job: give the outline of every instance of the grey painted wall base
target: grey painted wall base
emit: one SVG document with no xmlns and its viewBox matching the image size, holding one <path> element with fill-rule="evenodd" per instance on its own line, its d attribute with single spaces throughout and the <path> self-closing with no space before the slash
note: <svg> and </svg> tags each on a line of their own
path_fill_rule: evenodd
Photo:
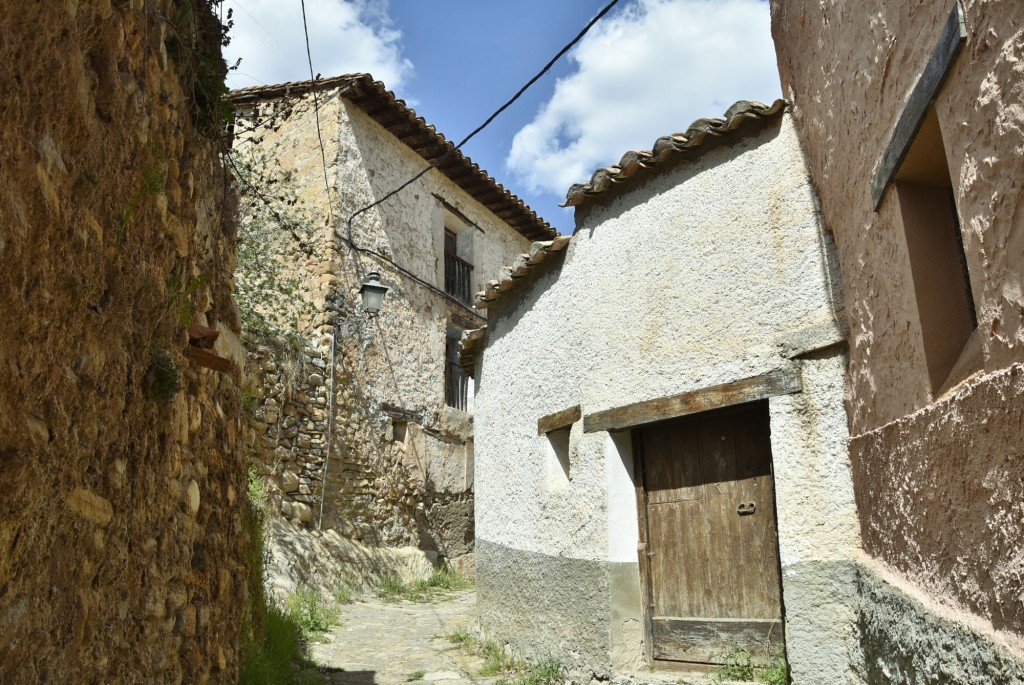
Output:
<svg viewBox="0 0 1024 685">
<path fill-rule="evenodd" d="M 943 619 L 857 562 L 823 561 L 789 565 L 783 570 L 787 656 L 791 666 L 794 685 L 1024 685 L 1024 663 L 963 624 Z M 642 666 L 639 579 L 636 565 L 554 557 L 478 540 L 478 598 L 482 628 L 490 635 L 507 643 L 527 658 L 557 657 L 573 671 L 605 677 L 633 672 Z"/>
<path fill-rule="evenodd" d="M 859 661 L 859 650 L 854 625 L 857 619 L 859 565 L 851 561 L 812 561 L 788 565 L 783 570 L 783 597 L 785 606 L 786 648 L 794 685 L 858 685 L 862 682 L 850 666 Z"/>
<path fill-rule="evenodd" d="M 937 616 L 920 603 L 861 566 L 857 584 L 861 600 L 856 628 L 863 653 L 859 669 L 862 681 L 870 685 L 925 685 L 976 684 L 1024 685 L 1024 664 L 986 638 L 963 625 Z"/>
<path fill-rule="evenodd" d="M 561 558 L 514 549 L 477 539 L 477 592 L 482 626 L 486 633 L 509 644 L 528 658 L 557 657 L 573 670 L 586 669 L 605 674 L 610 671 L 610 638 L 609 623 L 610 601 L 608 564 L 595 561 Z"/>
</svg>

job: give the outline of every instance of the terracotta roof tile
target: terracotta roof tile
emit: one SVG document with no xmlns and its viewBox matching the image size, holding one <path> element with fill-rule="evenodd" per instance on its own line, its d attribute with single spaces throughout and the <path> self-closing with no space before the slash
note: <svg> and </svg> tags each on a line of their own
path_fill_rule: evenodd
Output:
<svg viewBox="0 0 1024 685">
<path fill-rule="evenodd" d="M 749 101 L 739 101 L 727 110 L 724 119 L 699 119 L 684 132 L 657 138 L 651 151 L 627 151 L 616 165 L 596 170 L 588 184 L 575 184 L 569 189 L 565 206 L 579 206 L 616 184 L 623 184 L 649 173 L 658 165 L 681 154 L 695 158 L 713 147 L 716 142 L 738 138 L 740 133 L 758 131 L 759 124 L 777 117 L 785 110 L 787 103 L 780 99 L 770 105 Z M 552 240 L 532 243 L 529 254 L 520 254 L 512 264 L 504 268 L 500 279 L 489 281 L 482 292 L 476 294 L 475 308 L 483 309 L 508 296 L 520 280 L 554 255 L 565 251 L 571 241 L 571 236 L 560 236 Z M 487 326 L 464 332 L 460 345 L 460 362 L 469 375 L 474 375 L 477 361 L 486 343 Z"/>
<path fill-rule="evenodd" d="M 668 160 L 683 155 L 695 157 L 712 148 L 716 142 L 731 138 L 745 129 L 756 130 L 758 126 L 751 126 L 775 118 L 783 111 L 788 104 L 783 100 L 777 100 L 770 105 L 752 101 L 738 101 L 727 110 L 723 119 L 709 118 L 698 119 L 685 132 L 659 137 L 650 151 L 627 151 L 617 165 L 596 169 L 589 182 L 570 186 L 564 206 L 580 206 L 614 186 L 626 183 L 651 173 L 651 169 Z"/>
<path fill-rule="evenodd" d="M 556 230 L 520 199 L 459 150 L 454 149 L 454 144 L 399 99 L 381 83 L 368 74 L 356 73 L 320 79 L 244 88 L 232 91 L 227 98 L 236 105 L 304 94 L 316 87 L 317 93 L 341 88 L 341 95 L 361 109 L 430 164 L 450 152 L 440 164 L 437 169 L 521 234 L 531 240 L 550 239 L 558 235 Z"/>
</svg>

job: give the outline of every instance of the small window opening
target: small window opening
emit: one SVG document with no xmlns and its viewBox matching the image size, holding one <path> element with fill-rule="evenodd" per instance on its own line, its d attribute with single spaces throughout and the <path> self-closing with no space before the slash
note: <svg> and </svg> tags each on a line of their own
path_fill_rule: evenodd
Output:
<svg viewBox="0 0 1024 685">
<path fill-rule="evenodd" d="M 465 304 L 471 304 L 473 288 L 472 241 L 473 234 L 472 227 L 466 224 L 450 211 L 445 208 L 444 233 L 444 277 L 445 291 Z"/>
<path fill-rule="evenodd" d="M 570 445 L 571 426 L 546 432 L 547 470 L 548 487 L 555 490 L 563 488 L 571 481 L 570 464 Z"/>
<path fill-rule="evenodd" d="M 408 426 L 408 422 L 406 421 L 392 418 L 392 441 L 395 443 L 399 443 L 404 444 L 406 441 Z"/>
<path fill-rule="evenodd" d="M 958 213 L 939 122 L 934 109 L 930 108 L 895 177 L 897 194 L 910 262 L 928 372 L 933 393 L 955 381 L 952 376 L 964 377 L 965 355 L 970 356 L 968 343 L 978 324 Z"/>
<path fill-rule="evenodd" d="M 447 405 L 463 411 L 469 411 L 471 402 L 469 377 L 461 365 L 459 355 L 459 345 L 462 331 L 449 328 L 446 332 L 445 363 L 445 400 Z"/>
</svg>

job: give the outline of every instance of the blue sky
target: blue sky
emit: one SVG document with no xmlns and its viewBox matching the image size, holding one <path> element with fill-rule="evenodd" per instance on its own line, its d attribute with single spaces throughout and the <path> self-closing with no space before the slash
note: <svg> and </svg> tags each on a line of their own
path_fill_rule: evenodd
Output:
<svg viewBox="0 0 1024 685">
<path fill-rule="evenodd" d="M 762 0 L 622 0 L 581 42 L 515 104 L 466 146 L 463 151 L 562 232 L 572 232 L 572 211 L 557 207 L 571 183 L 585 181 L 597 167 L 615 163 L 626 149 L 649 149 L 658 136 L 683 130 L 697 117 L 719 116 L 737 99 L 771 100 L 781 95 L 770 34 L 768 4 Z M 610 0 L 390 0 L 306 0 L 314 70 L 324 76 L 361 71 L 372 73 L 450 139 L 459 141 L 486 119 L 561 49 Z M 299 0 L 226 0 L 225 6 L 233 8 L 235 24 L 227 61 L 243 58 L 240 69 L 228 76 L 231 88 L 309 78 Z"/>
</svg>

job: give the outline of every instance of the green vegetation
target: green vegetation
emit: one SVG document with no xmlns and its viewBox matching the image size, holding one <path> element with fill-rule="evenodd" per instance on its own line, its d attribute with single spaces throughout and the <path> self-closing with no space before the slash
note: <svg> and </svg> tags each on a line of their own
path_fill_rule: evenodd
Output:
<svg viewBox="0 0 1024 685">
<path fill-rule="evenodd" d="M 172 277 L 168 283 L 168 295 L 166 305 L 166 311 L 174 315 L 176 322 L 183 328 L 187 328 L 192 324 L 195 317 L 195 307 L 192 303 L 191 298 L 209 280 L 207 275 L 202 274 L 181 285 L 176 277 Z"/>
<path fill-rule="evenodd" d="M 411 673 L 405 682 L 413 682 L 422 680 L 426 674 L 424 671 L 416 671 Z"/>
<path fill-rule="evenodd" d="M 154 346 L 151 350 L 151 361 L 144 380 L 144 388 L 147 396 L 160 405 L 167 405 L 181 388 L 181 381 L 180 370 L 168 351 L 160 347 Z"/>
<path fill-rule="evenodd" d="M 436 569 L 429 578 L 412 583 L 407 585 L 399 578 L 393 574 L 386 574 L 382 576 L 376 589 L 377 596 L 386 602 L 392 603 L 404 600 L 412 602 L 423 603 L 433 602 L 448 596 L 454 591 L 471 587 L 473 582 L 457 572 L 444 569 Z"/>
<path fill-rule="evenodd" d="M 716 681 L 720 683 L 726 681 L 755 681 L 765 683 L 769 685 L 787 685 L 789 681 L 789 672 L 788 665 L 784 658 L 777 656 L 773 657 L 769 665 L 765 667 L 754 667 L 752 656 L 749 651 L 733 646 L 720 655 L 724 663 L 721 668 L 714 676 Z"/>
<path fill-rule="evenodd" d="M 317 639 L 333 626 L 338 624 L 340 617 L 340 610 L 334 602 L 325 598 L 318 592 L 306 586 L 299 586 L 294 593 L 287 598 L 285 604 L 285 611 L 287 615 L 300 629 L 306 639 Z"/>
<path fill-rule="evenodd" d="M 481 677 L 501 676 L 494 685 L 552 685 L 563 682 L 565 677 L 565 668 L 560 661 L 550 656 L 535 663 L 517 658 L 502 645 L 494 640 L 478 638 L 464 629 L 458 629 L 448 636 L 449 641 L 466 652 L 482 657 L 483 661 L 479 674 Z"/>
<path fill-rule="evenodd" d="M 769 666 L 757 674 L 760 681 L 769 685 L 787 685 L 789 682 L 789 670 L 787 662 L 782 657 L 775 657 Z"/>
<path fill-rule="evenodd" d="M 730 647 L 721 656 L 724 663 L 715 678 L 720 682 L 726 680 L 751 681 L 754 679 L 754 668 L 750 652 L 736 647 Z"/>
<path fill-rule="evenodd" d="M 306 657 L 306 640 L 299 624 L 285 612 L 269 603 L 264 592 L 264 555 L 263 526 L 266 503 L 266 495 L 262 480 L 254 467 L 249 466 L 247 496 L 243 503 L 242 518 L 244 533 L 246 537 L 245 565 L 248 572 L 249 595 L 245 609 L 240 638 L 240 685 L 279 685 L 285 683 L 300 685 L 322 685 L 326 682 Z"/>
<path fill-rule="evenodd" d="M 350 604 L 353 600 L 353 595 L 354 593 L 352 588 L 345 584 L 339 584 L 334 590 L 334 600 L 339 605 Z"/>
</svg>

